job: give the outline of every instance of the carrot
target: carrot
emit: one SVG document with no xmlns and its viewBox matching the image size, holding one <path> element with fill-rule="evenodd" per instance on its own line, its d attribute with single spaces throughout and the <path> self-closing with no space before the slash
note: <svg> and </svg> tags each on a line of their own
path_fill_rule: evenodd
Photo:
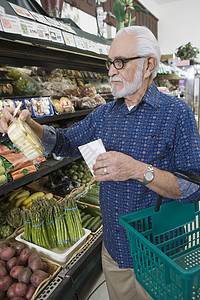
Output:
<svg viewBox="0 0 200 300">
<path fill-rule="evenodd" d="M 24 175 L 30 174 L 37 171 L 37 167 L 33 165 L 30 165 L 24 168 L 19 169 L 14 171 L 10 171 L 10 173 L 12 177 L 13 180 L 16 180 L 20 178 L 26 176 Z"/>
<path fill-rule="evenodd" d="M 32 164 L 32 161 L 28 160 L 24 155 L 22 152 L 16 153 L 12 152 L 14 153 L 10 153 L 1 155 L 8 163 L 12 165 L 12 171 L 26 167 Z"/>
</svg>

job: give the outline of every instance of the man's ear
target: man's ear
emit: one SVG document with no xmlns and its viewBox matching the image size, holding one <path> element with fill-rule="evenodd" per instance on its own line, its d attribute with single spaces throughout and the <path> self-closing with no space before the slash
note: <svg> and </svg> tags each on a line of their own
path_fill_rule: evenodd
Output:
<svg viewBox="0 0 200 300">
<path fill-rule="evenodd" d="M 148 57 L 145 61 L 144 68 L 144 77 L 146 78 L 150 77 L 156 66 L 156 64 L 157 62 L 155 57 L 153 56 Z"/>
</svg>

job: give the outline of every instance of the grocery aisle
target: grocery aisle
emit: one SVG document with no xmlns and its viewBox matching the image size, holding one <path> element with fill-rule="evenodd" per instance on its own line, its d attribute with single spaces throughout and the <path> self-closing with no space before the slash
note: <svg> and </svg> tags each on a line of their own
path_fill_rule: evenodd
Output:
<svg viewBox="0 0 200 300">
<path fill-rule="evenodd" d="M 92 285 L 88 291 L 88 294 L 87 294 L 85 299 L 83 300 L 109 300 L 108 294 L 106 286 L 105 279 L 103 272 L 97 277 L 97 278 L 96 282 Z"/>
</svg>

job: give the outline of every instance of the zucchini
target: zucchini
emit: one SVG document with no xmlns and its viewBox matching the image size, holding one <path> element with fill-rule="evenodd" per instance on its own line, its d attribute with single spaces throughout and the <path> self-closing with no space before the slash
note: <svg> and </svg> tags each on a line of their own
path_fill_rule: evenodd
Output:
<svg viewBox="0 0 200 300">
<path fill-rule="evenodd" d="M 88 223 L 87 229 L 91 230 L 92 227 L 100 220 L 101 220 L 100 216 L 95 217 L 89 224 Z"/>
<path fill-rule="evenodd" d="M 84 229 L 85 227 L 87 230 L 90 223 L 91 222 L 93 222 L 91 221 L 95 219 L 96 218 L 91 216 L 83 225 Z"/>
<path fill-rule="evenodd" d="M 98 229 L 102 224 L 102 219 L 99 220 L 99 221 L 95 223 L 91 229 L 92 232 L 94 232 L 98 230 Z"/>
<path fill-rule="evenodd" d="M 91 216 L 90 214 L 87 214 L 83 216 L 82 220 L 82 224 L 84 224 L 84 222 L 85 222 L 92 217 Z"/>
</svg>

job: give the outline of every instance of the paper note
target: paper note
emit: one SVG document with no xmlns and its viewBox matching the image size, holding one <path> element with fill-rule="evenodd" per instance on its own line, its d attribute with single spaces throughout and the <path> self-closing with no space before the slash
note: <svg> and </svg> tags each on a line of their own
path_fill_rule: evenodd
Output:
<svg viewBox="0 0 200 300">
<path fill-rule="evenodd" d="M 91 172 L 94 177 L 93 169 L 93 165 L 94 165 L 99 154 L 107 152 L 106 151 L 106 150 L 101 139 L 97 139 L 99 140 L 96 140 L 87 144 L 83 145 L 79 147 L 78 147 L 83 157 Z"/>
</svg>

